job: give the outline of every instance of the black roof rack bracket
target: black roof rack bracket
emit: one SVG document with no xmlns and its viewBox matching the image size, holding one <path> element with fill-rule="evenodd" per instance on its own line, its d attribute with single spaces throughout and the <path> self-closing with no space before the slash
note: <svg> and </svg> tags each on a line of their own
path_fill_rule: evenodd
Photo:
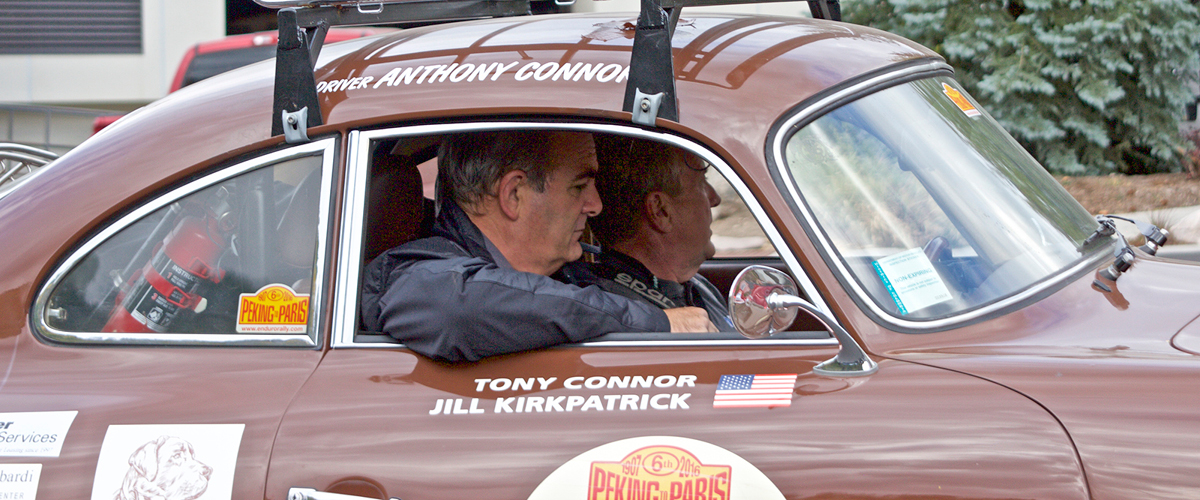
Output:
<svg viewBox="0 0 1200 500">
<path fill-rule="evenodd" d="M 670 19 L 658 0 L 641 0 L 641 12 L 638 18 L 631 57 L 629 78 L 627 82 L 623 110 L 633 113 L 635 122 L 652 126 L 657 118 L 675 121 L 679 119 L 672 55 Z"/>
<path fill-rule="evenodd" d="M 310 47 L 316 47 L 318 52 L 329 24 L 323 24 L 303 29 L 297 25 L 296 8 L 285 8 L 278 11 L 279 36 L 278 40 L 271 136 L 277 136 L 289 132 L 286 136 L 289 142 L 307 142 L 307 128 L 322 125 L 322 117 L 316 89 L 314 73 L 314 64 L 317 52 L 310 52 Z"/>
<path fill-rule="evenodd" d="M 813 18 L 836 21 L 841 21 L 842 19 L 839 0 L 808 0 L 807 2 Z"/>
</svg>

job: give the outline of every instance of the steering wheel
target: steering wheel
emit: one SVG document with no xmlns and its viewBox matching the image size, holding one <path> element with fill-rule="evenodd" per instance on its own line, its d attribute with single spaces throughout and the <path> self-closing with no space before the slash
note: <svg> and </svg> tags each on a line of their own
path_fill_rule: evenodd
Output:
<svg viewBox="0 0 1200 500">
<path fill-rule="evenodd" d="M 937 264 L 948 259 L 952 258 L 952 252 L 949 241 L 944 236 L 936 236 L 929 241 L 923 248 L 924 253 L 932 263 Z"/>
</svg>

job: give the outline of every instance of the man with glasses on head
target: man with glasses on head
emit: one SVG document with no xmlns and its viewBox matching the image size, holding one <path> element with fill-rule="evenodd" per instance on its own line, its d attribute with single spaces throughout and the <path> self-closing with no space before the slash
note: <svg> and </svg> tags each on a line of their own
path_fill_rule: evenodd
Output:
<svg viewBox="0 0 1200 500">
<path fill-rule="evenodd" d="M 392 248 L 372 261 L 365 272 L 362 299 L 362 318 L 365 329 L 387 333 L 418 353 L 446 362 L 475 361 L 484 357 L 580 341 L 613 332 L 702 331 L 709 327 L 706 313 L 702 309 L 686 307 L 664 310 L 592 287 L 582 288 L 549 278 L 565 264 L 579 259 L 583 251 L 579 242 L 588 218 L 600 213 L 603 206 L 594 186 L 597 166 L 592 134 L 554 131 L 501 131 L 458 134 L 444 139 L 438 157 L 439 206 L 432 236 Z"/>
<path fill-rule="evenodd" d="M 722 201 L 705 177 L 707 164 L 689 152 L 660 143 L 638 139 L 597 135 L 596 140 L 600 171 L 596 185 L 606 210 L 591 221 L 591 227 L 604 248 L 596 263 L 571 263 L 562 272 L 566 280 L 583 286 L 596 284 L 607 291 L 642 300 L 664 309 L 692 306 L 704 309 L 713 325 L 720 331 L 735 331 L 728 314 L 725 295 L 698 273 L 701 264 L 716 254 L 711 238 L 712 209 Z"/>
</svg>

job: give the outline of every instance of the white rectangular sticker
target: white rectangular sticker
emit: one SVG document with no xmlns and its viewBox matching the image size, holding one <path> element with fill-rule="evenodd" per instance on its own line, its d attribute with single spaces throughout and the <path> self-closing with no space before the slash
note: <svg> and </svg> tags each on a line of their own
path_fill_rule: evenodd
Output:
<svg viewBox="0 0 1200 500">
<path fill-rule="evenodd" d="M 7 500 L 35 500 L 37 492 L 42 464 L 0 464 L 0 499 Z"/>
<path fill-rule="evenodd" d="M 69 429 L 78 411 L 48 411 L 41 412 L 0 413 L 0 457 L 58 457 Z"/>
<path fill-rule="evenodd" d="M 952 296 L 930 261 L 921 248 L 914 248 L 873 262 L 876 271 L 902 314 L 906 314 L 936 304 L 950 300 Z"/>
<path fill-rule="evenodd" d="M 195 425 L 110 425 L 105 436 L 97 463 L 91 499 L 95 500 L 130 499 L 143 498 L 225 500 L 231 499 L 233 482 L 244 424 L 199 424 Z"/>
</svg>

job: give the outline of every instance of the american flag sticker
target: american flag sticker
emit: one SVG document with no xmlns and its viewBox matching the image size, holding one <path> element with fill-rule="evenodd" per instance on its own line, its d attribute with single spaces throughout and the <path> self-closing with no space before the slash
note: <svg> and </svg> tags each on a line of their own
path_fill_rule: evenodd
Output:
<svg viewBox="0 0 1200 500">
<path fill-rule="evenodd" d="M 745 374 L 741 375 L 721 375 L 715 394 L 713 408 L 733 408 L 790 406 L 797 374 Z"/>
</svg>

